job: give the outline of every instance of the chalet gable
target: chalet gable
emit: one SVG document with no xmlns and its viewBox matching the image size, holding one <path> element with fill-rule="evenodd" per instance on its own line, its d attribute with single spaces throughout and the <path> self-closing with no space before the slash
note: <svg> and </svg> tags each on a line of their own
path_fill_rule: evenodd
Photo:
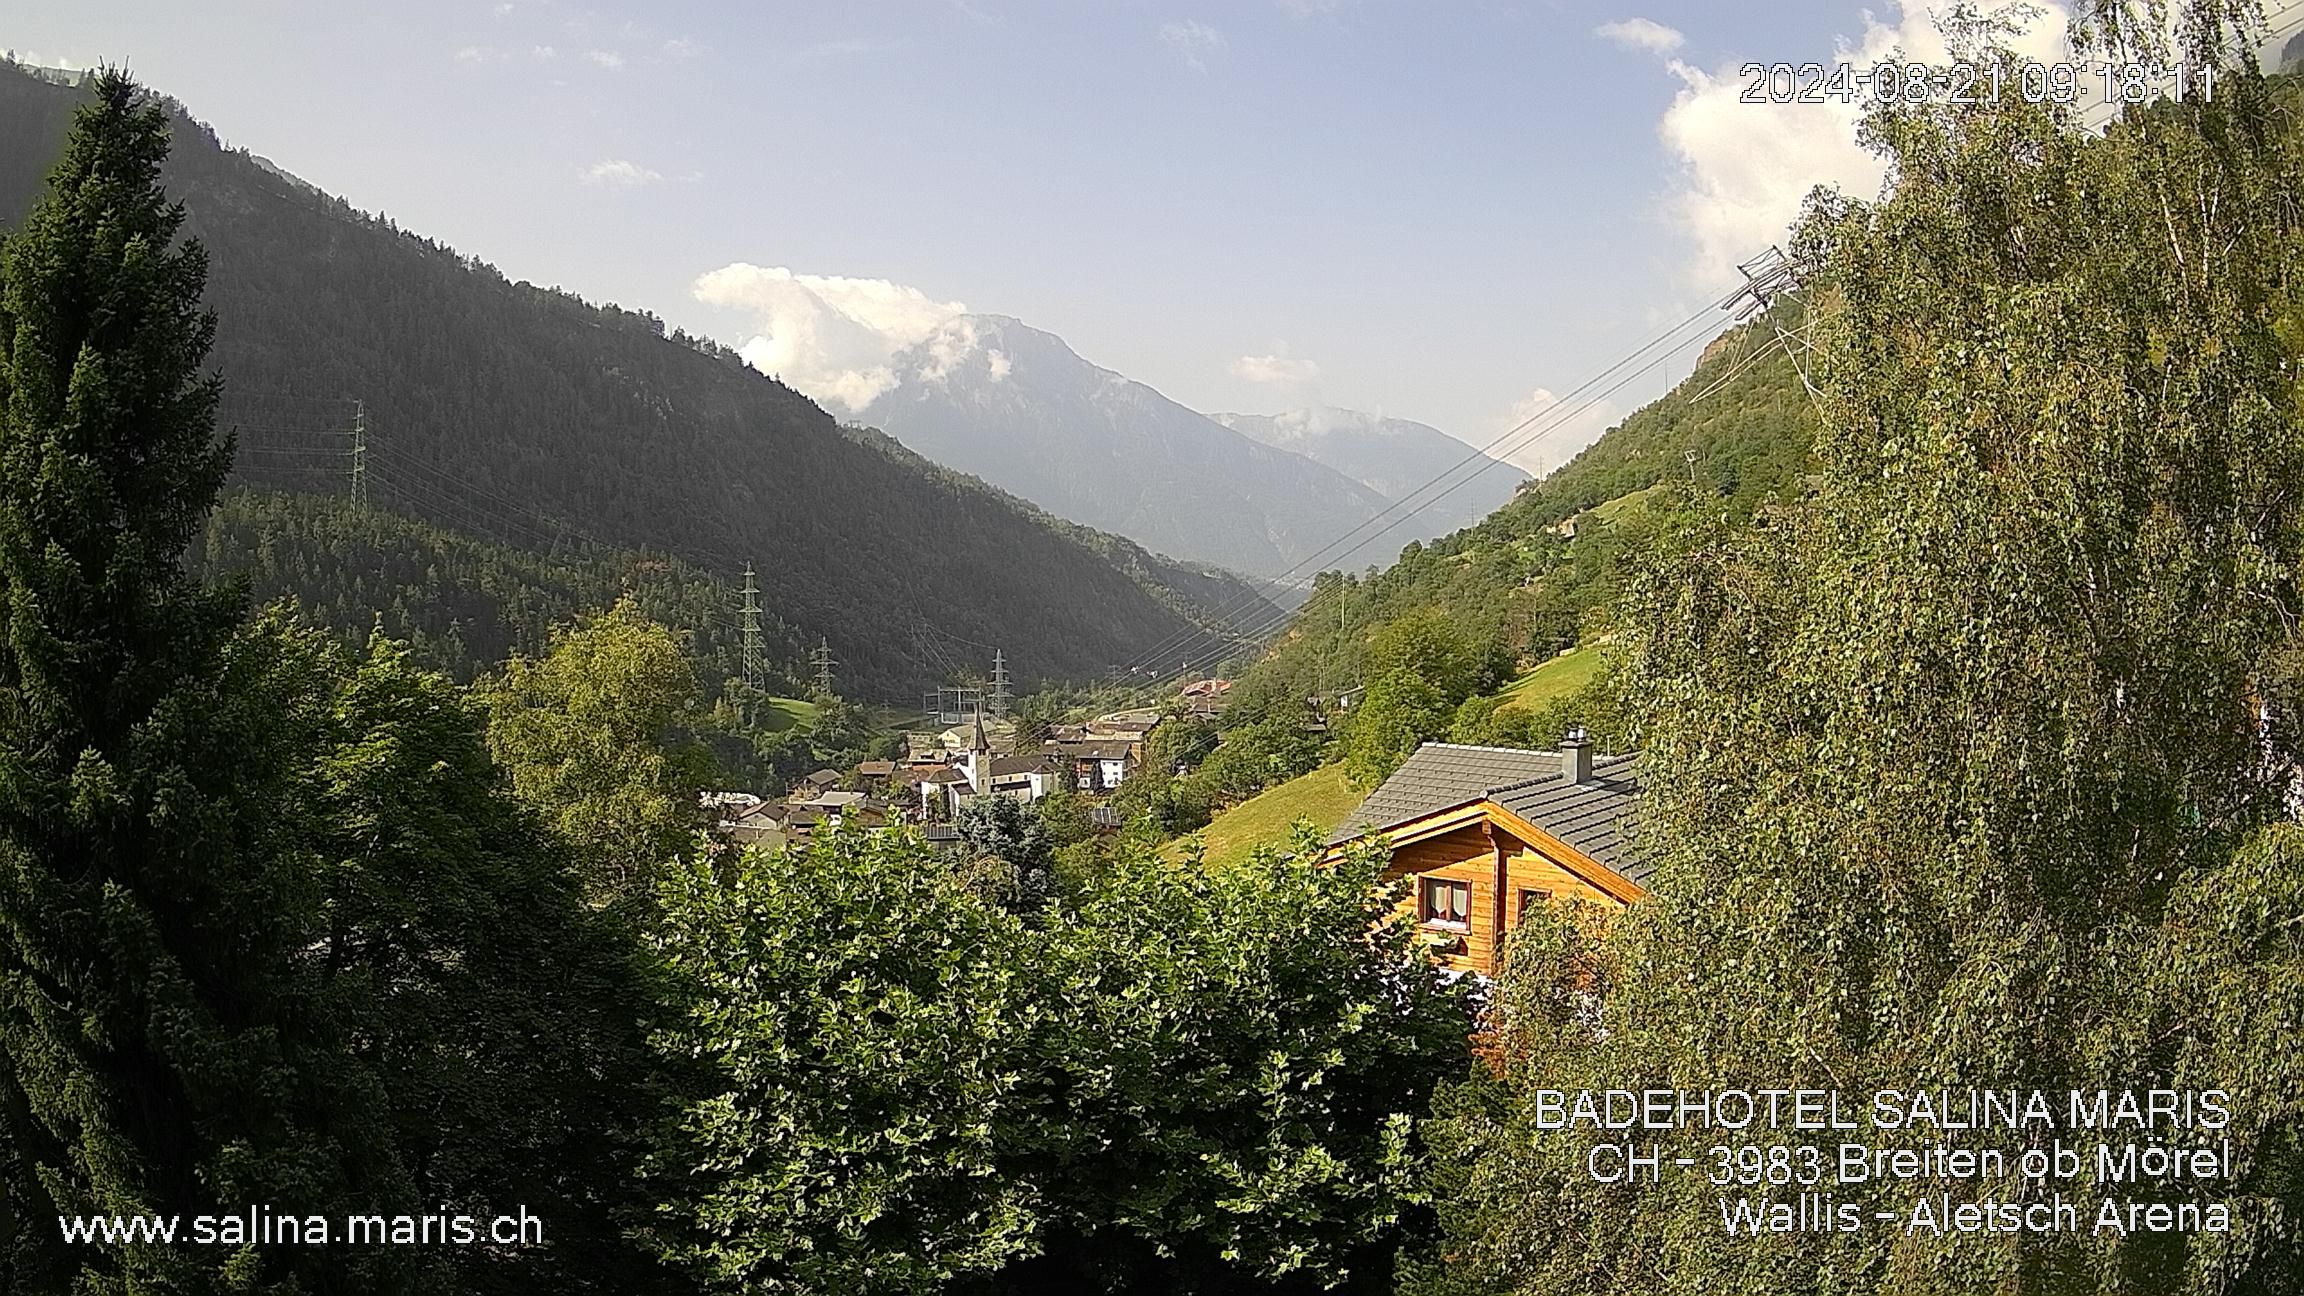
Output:
<svg viewBox="0 0 2304 1296">
<path fill-rule="evenodd" d="M 1498 968 L 1506 939 L 1531 905 L 1571 897 L 1618 906 L 1644 897 L 1650 870 L 1630 846 L 1640 795 L 1638 756 L 1593 756 L 1578 733 L 1555 752 L 1434 743 L 1424 745 L 1370 796 L 1329 839 L 1332 852 L 1356 840 L 1380 836 L 1393 850 L 1385 877 L 1413 879 L 1404 907 L 1410 910 L 1443 963 L 1463 971 L 1490 972 Z"/>
</svg>

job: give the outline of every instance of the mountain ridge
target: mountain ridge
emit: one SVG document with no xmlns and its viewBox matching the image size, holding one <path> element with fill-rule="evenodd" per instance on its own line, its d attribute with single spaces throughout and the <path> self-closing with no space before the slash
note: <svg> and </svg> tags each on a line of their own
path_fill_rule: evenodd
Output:
<svg viewBox="0 0 2304 1296">
<path fill-rule="evenodd" d="M 1211 419 L 1264 444 L 1306 457 L 1340 471 L 1393 502 L 1415 497 L 1419 504 L 1403 527 L 1419 539 L 1449 533 L 1477 522 L 1508 501 L 1529 475 L 1517 467 L 1496 459 L 1430 425 L 1406 419 L 1336 407 L 1318 406 L 1265 415 L 1214 412 Z M 1432 479 L 1446 472 L 1449 490 L 1442 498 L 1418 493 Z"/>
<path fill-rule="evenodd" d="M 889 365 L 897 380 L 856 416 L 928 458 L 976 475 L 1059 516 L 1123 535 L 1170 556 L 1214 562 L 1252 576 L 1285 573 L 1347 529 L 1390 502 L 1332 467 L 1233 431 L 1144 383 L 1082 357 L 1062 337 L 1009 316 L 970 313 L 949 319 L 930 337 L 898 352 Z M 1379 561 L 1390 554 L 1377 550 L 1346 555 L 1349 562 Z"/>
<path fill-rule="evenodd" d="M 211 259 L 207 302 L 219 320 L 211 362 L 233 393 L 288 392 L 310 400 L 360 397 L 384 504 L 435 524 L 458 525 L 461 511 L 501 510 L 537 545 L 559 544 L 563 533 L 696 562 L 733 586 L 740 564 L 755 563 L 769 610 L 834 649 L 847 687 L 894 698 L 946 680 L 919 646 L 927 638 L 1003 644 L 1020 680 L 1093 677 L 1143 644 L 1205 629 L 1216 618 L 1192 588 L 1223 579 L 1184 571 L 1115 537 L 1097 543 L 1124 555 L 1129 569 L 960 474 L 931 474 L 854 441 L 817 404 L 745 365 L 731 350 L 666 330 L 658 318 L 508 279 L 481 260 L 404 231 L 225 145 L 196 120 L 179 116 L 166 180 Z M 0 229 L 14 224 L 39 193 L 82 92 L 0 68 Z M 309 490 L 335 431 L 307 423 L 288 431 L 243 426 L 235 480 L 248 485 Z"/>
</svg>

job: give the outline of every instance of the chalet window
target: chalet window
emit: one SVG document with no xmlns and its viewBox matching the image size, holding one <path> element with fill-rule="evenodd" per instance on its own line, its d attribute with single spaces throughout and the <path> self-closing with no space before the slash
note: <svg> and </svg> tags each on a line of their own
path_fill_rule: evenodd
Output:
<svg viewBox="0 0 2304 1296">
<path fill-rule="evenodd" d="M 1549 901 L 1550 891 L 1536 889 L 1520 889 L 1516 921 L 1525 921 L 1532 909 Z"/>
<path fill-rule="evenodd" d="M 1435 878 L 1422 879 L 1420 895 L 1420 920 L 1426 924 L 1459 928 L 1468 927 L 1471 903 L 1469 882 Z"/>
</svg>

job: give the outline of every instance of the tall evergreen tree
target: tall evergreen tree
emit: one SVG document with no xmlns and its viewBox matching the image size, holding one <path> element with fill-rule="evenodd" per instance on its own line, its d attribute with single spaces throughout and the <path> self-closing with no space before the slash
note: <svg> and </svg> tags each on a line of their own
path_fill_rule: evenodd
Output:
<svg viewBox="0 0 2304 1296">
<path fill-rule="evenodd" d="M 214 326 L 199 304 L 205 264 L 199 247 L 175 239 L 183 216 L 157 183 L 169 142 L 166 117 L 121 73 L 99 74 L 43 201 L 0 253 L 0 1138 L 8 1206 L 0 1289 L 98 1292 L 288 1290 L 296 1271 L 330 1263 L 322 1249 L 284 1259 L 233 1247 L 61 1246 L 55 1217 L 97 1212 L 173 1214 L 255 1202 L 305 1212 L 399 1200 L 402 1177 L 366 1101 L 374 1095 L 338 1039 L 302 954 L 315 931 L 312 875 L 276 810 L 326 723 L 312 660 L 233 633 L 242 599 L 196 586 L 178 566 L 223 478 L 230 453 L 211 427 L 218 385 L 199 373 Z M 344 1273 L 377 1290 L 410 1258 L 377 1253 Z"/>
</svg>

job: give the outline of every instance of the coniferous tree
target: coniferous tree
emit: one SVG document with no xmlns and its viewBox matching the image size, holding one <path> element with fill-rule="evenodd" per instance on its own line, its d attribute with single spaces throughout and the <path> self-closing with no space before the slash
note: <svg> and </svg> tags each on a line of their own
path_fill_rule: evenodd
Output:
<svg viewBox="0 0 2304 1296">
<path fill-rule="evenodd" d="M 157 184 L 169 141 L 165 116 L 121 73 L 100 73 L 44 200 L 0 254 L 0 1128 L 9 1212 L 0 1288 L 99 1292 L 281 1290 L 323 1264 L 375 1291 L 420 1261 L 407 1251 L 347 1261 L 320 1248 L 284 1257 L 227 1246 L 59 1246 L 57 1215 L 193 1212 L 252 1202 L 301 1213 L 399 1200 L 403 1177 L 369 1103 L 375 1091 L 345 1050 L 304 958 L 317 903 L 300 850 L 275 813 L 326 722 L 310 663 L 271 639 L 235 637 L 241 598 L 195 585 L 178 566 L 224 476 L 230 453 L 211 428 L 218 387 L 199 373 L 214 326 L 199 304 L 206 262 L 198 246 L 175 240 L 183 215 Z"/>
</svg>

